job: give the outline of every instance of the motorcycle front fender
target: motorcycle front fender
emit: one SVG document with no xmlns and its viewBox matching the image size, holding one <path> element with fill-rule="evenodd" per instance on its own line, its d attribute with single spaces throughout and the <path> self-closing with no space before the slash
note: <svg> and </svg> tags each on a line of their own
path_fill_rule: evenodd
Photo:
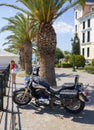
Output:
<svg viewBox="0 0 94 130">
<path fill-rule="evenodd" d="M 28 93 L 31 98 L 33 96 L 30 94 L 30 90 L 27 88 L 18 88 L 20 89 L 15 89 L 17 90 L 13 91 L 12 96 L 13 96 L 17 93 L 19 93 L 23 91 L 26 93 Z"/>
<path fill-rule="evenodd" d="M 14 90 L 12 95 L 14 95 L 19 92 L 22 91 L 20 92 L 25 91 L 26 93 L 30 91 L 26 88 L 18 88 L 20 89 L 16 89 L 15 92 Z"/>
<path fill-rule="evenodd" d="M 13 93 L 15 93 L 23 90 L 24 92 L 25 88 L 19 88 L 13 91 Z"/>
</svg>

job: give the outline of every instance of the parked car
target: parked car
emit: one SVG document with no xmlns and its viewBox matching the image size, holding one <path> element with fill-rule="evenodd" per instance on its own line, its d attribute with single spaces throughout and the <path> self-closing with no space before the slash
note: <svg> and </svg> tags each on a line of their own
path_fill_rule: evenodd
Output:
<svg viewBox="0 0 94 130">
<path fill-rule="evenodd" d="M 90 61 L 86 60 L 85 63 L 85 65 L 91 65 Z"/>
</svg>

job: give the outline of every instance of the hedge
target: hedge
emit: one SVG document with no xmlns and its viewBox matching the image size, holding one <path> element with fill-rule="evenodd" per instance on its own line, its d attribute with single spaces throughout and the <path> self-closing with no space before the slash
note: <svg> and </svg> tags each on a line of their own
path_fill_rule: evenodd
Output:
<svg viewBox="0 0 94 130">
<path fill-rule="evenodd" d="M 84 69 L 89 73 L 94 74 L 94 66 L 90 65 L 85 65 Z"/>
<path fill-rule="evenodd" d="M 64 68 L 71 68 L 73 66 L 69 63 L 65 62 L 61 62 L 55 65 L 55 66 L 59 68 L 61 67 Z"/>
</svg>

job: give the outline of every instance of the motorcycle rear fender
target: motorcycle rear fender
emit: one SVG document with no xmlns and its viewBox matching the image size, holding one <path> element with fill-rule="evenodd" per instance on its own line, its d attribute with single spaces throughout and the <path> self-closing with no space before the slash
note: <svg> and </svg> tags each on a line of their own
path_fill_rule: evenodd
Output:
<svg viewBox="0 0 94 130">
<path fill-rule="evenodd" d="M 87 97 L 82 93 L 79 94 L 79 99 L 84 102 L 85 102 L 89 101 Z"/>
</svg>

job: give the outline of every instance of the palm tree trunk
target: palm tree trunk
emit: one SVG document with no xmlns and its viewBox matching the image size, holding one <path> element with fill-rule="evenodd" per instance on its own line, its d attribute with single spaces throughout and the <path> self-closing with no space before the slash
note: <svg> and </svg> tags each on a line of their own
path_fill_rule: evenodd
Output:
<svg viewBox="0 0 94 130">
<path fill-rule="evenodd" d="M 55 58 L 56 42 L 56 34 L 53 28 L 51 23 L 41 23 L 40 26 L 37 36 L 37 44 L 40 57 L 40 74 L 41 78 L 42 78 L 52 85 L 56 85 L 55 74 L 55 68 L 54 70 L 55 64 Z"/>
<path fill-rule="evenodd" d="M 41 78 L 45 79 L 45 80 L 53 86 L 56 85 L 55 76 L 54 63 L 55 62 L 52 62 L 54 58 L 54 55 L 50 56 L 51 55 L 41 55 L 40 58 L 40 74 Z"/>
<path fill-rule="evenodd" d="M 30 73 L 32 70 L 32 45 L 30 40 L 26 40 L 24 46 L 24 55 L 25 67 L 25 71 L 27 74 L 31 74 Z"/>
<path fill-rule="evenodd" d="M 25 69 L 24 62 L 24 49 L 22 49 L 24 48 L 20 49 L 20 67 L 24 69 Z"/>
</svg>

